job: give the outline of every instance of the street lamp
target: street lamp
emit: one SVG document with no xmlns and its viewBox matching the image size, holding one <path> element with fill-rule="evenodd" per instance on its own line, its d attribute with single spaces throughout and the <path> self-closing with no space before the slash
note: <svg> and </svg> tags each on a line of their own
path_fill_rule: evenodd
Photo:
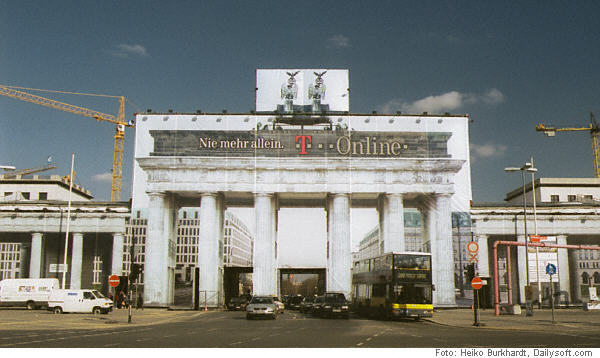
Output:
<svg viewBox="0 0 600 358">
<path fill-rule="evenodd" d="M 524 217 L 524 225 L 525 247 L 526 276 L 527 289 L 530 285 L 529 274 L 528 245 L 527 224 L 527 214 L 526 195 L 525 176 L 525 172 L 533 173 L 537 172 L 537 168 L 534 168 L 531 163 L 526 163 L 521 167 L 509 167 L 504 169 L 505 172 L 515 172 L 520 171 L 522 175 L 523 192 L 522 199 L 523 203 Z M 530 304 L 526 303 L 528 316 L 532 315 L 532 312 L 530 312 Z M 535 193 L 532 194 L 535 195 Z"/>
</svg>

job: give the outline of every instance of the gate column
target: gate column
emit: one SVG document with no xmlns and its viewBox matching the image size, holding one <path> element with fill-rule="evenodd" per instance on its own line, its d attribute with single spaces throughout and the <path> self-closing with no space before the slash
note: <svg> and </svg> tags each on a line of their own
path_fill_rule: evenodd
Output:
<svg viewBox="0 0 600 358">
<path fill-rule="evenodd" d="M 451 215 L 450 194 L 434 194 L 431 200 L 428 201 L 426 225 L 426 230 L 431 249 L 432 259 L 432 277 L 435 288 L 433 292 L 433 302 L 435 307 L 456 307 L 454 287 L 454 267 L 453 256 Z"/>
<path fill-rule="evenodd" d="M 213 307 L 218 306 L 222 298 L 221 290 L 223 259 L 222 245 L 218 244 L 222 241 L 223 221 L 224 210 L 222 198 L 216 193 L 202 193 L 201 197 L 200 216 L 200 235 L 198 243 L 198 256 L 197 263 L 200 272 L 199 282 L 200 300 L 203 301 L 205 296 L 207 305 Z"/>
<path fill-rule="evenodd" d="M 327 216 L 328 224 L 328 242 L 327 259 L 328 263 L 326 281 L 326 290 L 330 291 L 343 292 L 348 299 L 351 293 L 351 248 L 350 225 L 350 201 L 349 194 L 345 193 L 337 193 L 332 195 L 328 200 Z"/>
<path fill-rule="evenodd" d="M 383 243 L 383 247 L 384 253 L 393 252 L 402 252 L 406 251 L 404 224 L 404 213 L 403 194 L 397 193 L 380 195 L 378 209 L 380 230 Z"/>
<path fill-rule="evenodd" d="M 273 193 L 254 193 L 255 219 L 255 224 L 256 235 L 254 243 L 253 264 L 253 295 L 277 295 L 277 282 L 276 237 L 277 233 L 276 222 L 276 216 L 277 210 L 275 197 Z"/>
<path fill-rule="evenodd" d="M 175 267 L 175 254 L 176 246 L 175 242 L 176 220 L 177 213 L 166 193 L 162 192 L 151 192 L 147 194 L 149 198 L 148 221 L 148 225 L 145 252 L 144 279 L 145 277 L 144 292 L 144 305 L 156 307 L 165 307 L 173 301 L 172 279 L 169 273 L 169 269 Z"/>
</svg>

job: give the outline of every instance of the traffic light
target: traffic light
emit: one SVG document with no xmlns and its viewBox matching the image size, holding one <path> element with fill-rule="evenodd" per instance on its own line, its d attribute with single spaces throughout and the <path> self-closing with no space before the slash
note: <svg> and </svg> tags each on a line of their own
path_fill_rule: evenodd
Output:
<svg viewBox="0 0 600 358">
<path fill-rule="evenodd" d="M 473 263 L 466 265 L 465 274 L 467 282 L 471 282 L 475 276 L 475 267 L 474 263 Z"/>
<path fill-rule="evenodd" d="M 141 271 L 141 265 L 139 264 L 133 263 L 131 268 L 131 272 L 129 276 L 129 279 L 132 283 L 137 278 Z"/>
</svg>

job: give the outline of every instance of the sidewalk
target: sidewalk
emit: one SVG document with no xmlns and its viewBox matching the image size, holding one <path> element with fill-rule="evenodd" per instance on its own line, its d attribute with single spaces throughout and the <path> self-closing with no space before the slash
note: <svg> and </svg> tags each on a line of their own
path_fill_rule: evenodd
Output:
<svg viewBox="0 0 600 358">
<path fill-rule="evenodd" d="M 495 317 L 494 309 L 485 309 L 479 311 L 479 326 L 474 326 L 475 319 L 473 311 L 469 308 L 459 308 L 457 309 L 444 309 L 436 310 L 433 317 L 427 320 L 438 324 L 456 327 L 469 327 L 479 329 L 495 329 L 510 330 L 533 331 L 571 331 L 600 334 L 600 311 L 595 310 L 591 311 L 585 311 L 581 308 L 557 309 L 554 310 L 554 323 L 552 320 L 552 309 L 538 309 L 534 308 L 533 316 L 527 316 L 523 308 L 521 315 L 513 315 L 503 314 Z"/>
<path fill-rule="evenodd" d="M 30 311 L 19 309 L 3 309 L 1 314 L 2 318 L 2 323 L 0 326 L 0 331 L 5 330 L 22 330 L 91 329 L 113 328 L 150 325 L 164 323 L 197 316 L 204 313 L 201 311 L 197 312 L 183 311 L 173 311 L 165 309 L 153 308 L 147 308 L 142 310 L 138 310 L 132 309 L 132 318 L 131 323 L 128 323 L 129 316 L 128 309 L 116 309 L 107 314 L 94 315 L 90 314 L 79 314 L 75 313 L 56 315 L 49 311 L 40 310 Z"/>
</svg>

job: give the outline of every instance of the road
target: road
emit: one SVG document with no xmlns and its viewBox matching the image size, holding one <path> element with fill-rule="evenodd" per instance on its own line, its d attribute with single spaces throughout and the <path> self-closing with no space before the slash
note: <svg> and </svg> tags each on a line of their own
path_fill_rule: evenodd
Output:
<svg viewBox="0 0 600 358">
<path fill-rule="evenodd" d="M 536 332 L 484 329 L 476 327 L 459 329 L 426 321 L 384 321 L 370 320 L 354 317 L 350 319 L 319 319 L 291 311 L 287 311 L 275 320 L 246 320 L 243 312 L 190 312 L 189 316 L 175 321 L 144 326 L 121 326 L 117 328 L 78 329 L 39 330 L 3 330 L 0 339 L 0 348 L 69 348 L 73 347 L 112 348 L 327 348 L 393 348 L 484 347 L 564 347 L 591 348 L 600 347 L 600 337 L 594 334 L 553 331 L 547 332 Z M 31 313 L 23 310 L 24 315 Z"/>
</svg>

